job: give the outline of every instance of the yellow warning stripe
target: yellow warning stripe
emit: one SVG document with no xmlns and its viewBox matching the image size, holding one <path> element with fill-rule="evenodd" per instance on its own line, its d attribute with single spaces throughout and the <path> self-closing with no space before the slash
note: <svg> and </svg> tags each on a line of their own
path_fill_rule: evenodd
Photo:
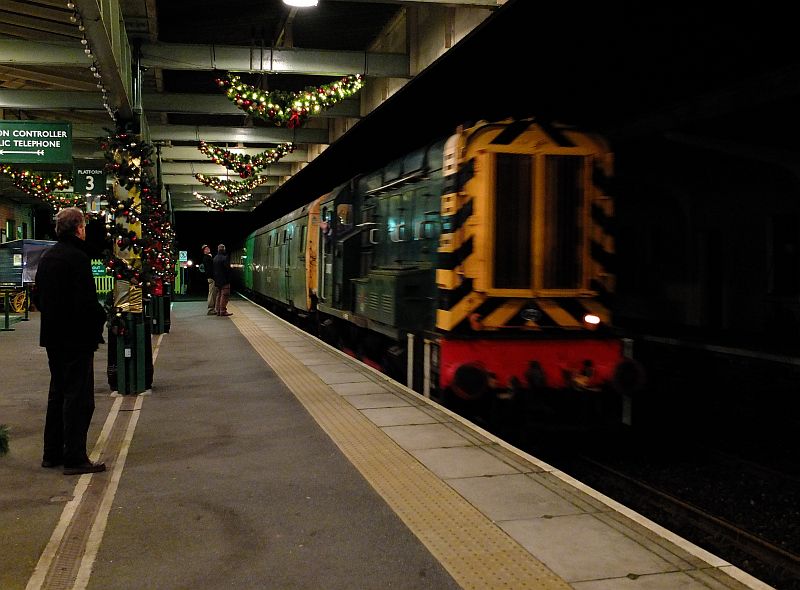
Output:
<svg viewBox="0 0 800 590">
<path fill-rule="evenodd" d="M 542 298 L 537 300 L 537 303 L 542 310 L 552 319 L 562 327 L 581 327 L 582 325 L 580 321 L 575 318 L 560 306 L 558 304 L 555 300 Z"/>
<path fill-rule="evenodd" d="M 462 276 L 458 273 L 452 270 L 440 269 L 436 269 L 436 281 L 437 287 L 441 289 L 452 290 L 459 286 L 462 281 Z"/>
<path fill-rule="evenodd" d="M 437 328 L 444 330 L 451 330 L 457 325 L 464 320 L 487 299 L 487 295 L 471 292 L 469 296 L 465 297 L 449 310 L 437 309 L 436 322 Z"/>
<path fill-rule="evenodd" d="M 525 303 L 524 299 L 512 299 L 507 301 L 484 318 L 482 320 L 483 326 L 487 328 L 497 328 L 505 326 L 513 317 L 517 315 Z"/>
</svg>

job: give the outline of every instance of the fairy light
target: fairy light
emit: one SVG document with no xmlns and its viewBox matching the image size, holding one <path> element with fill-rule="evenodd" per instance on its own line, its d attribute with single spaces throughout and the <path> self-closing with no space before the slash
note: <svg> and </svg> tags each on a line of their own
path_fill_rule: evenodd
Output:
<svg viewBox="0 0 800 590">
<path fill-rule="evenodd" d="M 328 108 L 359 91 L 364 86 L 364 77 L 360 74 L 354 74 L 315 88 L 310 87 L 300 92 L 273 91 L 267 92 L 241 82 L 240 76 L 229 75 L 227 79 L 216 79 L 218 86 L 225 90 L 227 98 L 245 112 L 269 121 L 278 126 L 285 125 L 289 128 L 295 128 L 303 125 L 312 113 L 316 114 L 324 108 Z"/>
<path fill-rule="evenodd" d="M 224 193 L 230 198 L 247 192 L 251 192 L 253 189 L 266 183 L 270 180 L 268 176 L 256 176 L 242 181 L 224 180 L 214 177 L 207 176 L 197 172 L 194 176 L 198 181 L 220 193 Z"/>
<path fill-rule="evenodd" d="M 67 9 L 73 11 L 69 18 L 70 21 L 75 24 L 81 35 L 80 43 L 84 48 L 84 53 L 92 62 L 90 70 L 97 81 L 96 87 L 101 91 L 103 107 L 113 121 L 117 122 L 117 115 L 108 103 L 108 94 L 102 79 L 102 74 L 100 70 L 91 47 L 89 40 L 85 34 L 85 27 L 82 16 L 79 11 L 74 2 L 66 2 Z"/>
<path fill-rule="evenodd" d="M 215 199 L 206 195 L 194 191 L 193 196 L 202 202 L 207 207 L 219 211 L 225 211 L 231 207 L 243 203 L 253 196 L 249 194 L 238 195 L 222 200 Z"/>
<path fill-rule="evenodd" d="M 247 154 L 238 154 L 211 144 L 201 140 L 197 149 L 210 158 L 213 163 L 221 165 L 232 171 L 239 173 L 240 177 L 245 179 L 251 177 L 270 165 L 278 161 L 287 154 L 293 152 L 296 146 L 291 142 L 281 143 L 276 147 L 252 156 Z"/>
</svg>

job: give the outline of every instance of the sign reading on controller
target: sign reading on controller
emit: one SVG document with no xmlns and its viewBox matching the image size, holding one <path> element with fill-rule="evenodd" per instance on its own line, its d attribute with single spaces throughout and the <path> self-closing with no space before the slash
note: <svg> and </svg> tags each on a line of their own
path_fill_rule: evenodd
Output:
<svg viewBox="0 0 800 590">
<path fill-rule="evenodd" d="M 0 120 L 0 164 L 12 163 L 39 164 L 45 163 L 54 164 L 69 164 L 72 160 L 72 130 L 71 123 L 65 122 L 48 122 L 34 121 Z"/>
</svg>

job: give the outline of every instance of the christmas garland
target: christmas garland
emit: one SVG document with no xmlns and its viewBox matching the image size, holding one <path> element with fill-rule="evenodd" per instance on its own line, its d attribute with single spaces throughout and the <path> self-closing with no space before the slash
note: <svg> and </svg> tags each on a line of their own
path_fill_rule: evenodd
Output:
<svg viewBox="0 0 800 590">
<path fill-rule="evenodd" d="M 224 193 L 230 198 L 250 192 L 255 188 L 268 182 L 270 177 L 264 176 L 258 176 L 241 181 L 227 180 L 221 180 L 215 177 L 209 177 L 198 172 L 194 177 L 203 184 L 215 190 L 220 193 Z"/>
<path fill-rule="evenodd" d="M 295 147 L 292 142 L 281 143 L 276 147 L 252 156 L 247 154 L 238 154 L 200 140 L 199 150 L 211 159 L 213 163 L 223 165 L 229 170 L 239 173 L 240 177 L 245 179 L 251 177 L 270 165 L 278 161 L 288 153 L 294 152 Z"/>
<path fill-rule="evenodd" d="M 0 165 L 0 172 L 10 177 L 13 184 L 21 191 L 48 204 L 56 211 L 66 207 L 79 206 L 86 201 L 82 195 L 70 196 L 55 193 L 57 191 L 63 191 L 72 185 L 72 180 L 59 172 L 45 177 L 28 170 L 23 170 L 10 165 Z"/>
<path fill-rule="evenodd" d="M 148 170 L 151 165 L 152 145 L 138 141 L 134 135 L 124 132 L 119 132 L 101 145 L 106 157 L 106 170 L 114 174 L 119 185 L 127 191 L 125 197 L 118 197 L 115 191 L 108 198 L 108 210 L 114 217 L 106 223 L 107 237 L 121 254 L 126 250 L 132 253 L 133 257 L 121 257 L 116 255 L 113 248 L 106 252 L 106 272 L 119 280 L 127 281 L 134 286 L 140 286 L 146 294 L 162 294 L 164 282 L 171 283 L 174 279 L 174 234 L 169 217 Z M 124 327 L 124 322 L 117 320 L 115 327 Z"/>
<path fill-rule="evenodd" d="M 231 197 L 223 201 L 218 200 L 196 192 L 192 194 L 206 206 L 217 211 L 224 211 L 231 207 L 244 202 L 252 196 L 250 193 Z"/>
<path fill-rule="evenodd" d="M 361 89 L 364 83 L 362 74 L 349 75 L 331 83 L 315 87 L 310 86 L 299 92 L 277 91 L 268 92 L 241 82 L 240 76 L 230 75 L 225 79 L 217 79 L 216 82 L 220 88 L 225 89 L 226 95 L 236 106 L 245 112 L 271 122 L 277 126 L 285 125 L 289 128 L 301 127 L 310 116 L 318 115 L 321 111 L 353 95 Z"/>
</svg>

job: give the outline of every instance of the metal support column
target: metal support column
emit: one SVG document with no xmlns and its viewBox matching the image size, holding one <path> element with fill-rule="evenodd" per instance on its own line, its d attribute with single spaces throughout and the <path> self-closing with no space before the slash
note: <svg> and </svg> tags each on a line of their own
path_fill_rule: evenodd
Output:
<svg viewBox="0 0 800 590">
<path fill-rule="evenodd" d="M 28 285 L 25 285 L 24 288 L 25 295 L 24 302 L 24 317 L 19 321 L 29 321 L 30 296 L 30 289 Z"/>
<path fill-rule="evenodd" d="M 4 326 L 1 331 L 14 331 L 14 328 L 10 328 L 10 306 L 11 304 L 9 291 L 4 291 Z"/>
</svg>

